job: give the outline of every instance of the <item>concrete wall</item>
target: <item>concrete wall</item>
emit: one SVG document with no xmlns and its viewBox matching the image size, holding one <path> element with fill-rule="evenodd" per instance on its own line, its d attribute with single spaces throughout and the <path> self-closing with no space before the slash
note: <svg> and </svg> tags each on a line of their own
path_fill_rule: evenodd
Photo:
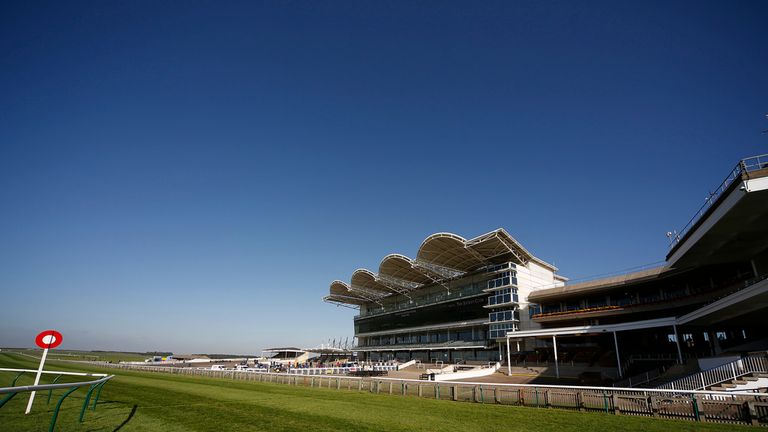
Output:
<svg viewBox="0 0 768 432">
<path fill-rule="evenodd" d="M 555 279 L 554 274 L 551 270 L 535 262 L 530 262 L 525 266 L 517 266 L 518 292 L 520 304 L 520 330 L 531 330 L 541 328 L 541 325 L 532 321 L 529 317 L 529 309 L 528 296 L 534 291 L 540 289 L 551 288 L 564 285 L 564 283 Z M 532 350 L 535 346 L 535 340 L 527 340 L 521 343 L 521 350 Z"/>
</svg>

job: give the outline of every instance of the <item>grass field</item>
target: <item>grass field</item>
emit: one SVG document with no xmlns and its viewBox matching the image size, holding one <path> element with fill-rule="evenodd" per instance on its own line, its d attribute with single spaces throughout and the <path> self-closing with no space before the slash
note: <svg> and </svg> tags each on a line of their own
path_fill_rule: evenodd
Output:
<svg viewBox="0 0 768 432">
<path fill-rule="evenodd" d="M 57 350 L 49 350 L 48 359 L 55 360 L 55 359 L 70 360 L 103 361 L 115 362 L 126 361 L 143 361 L 150 355 L 146 354 L 119 352 L 101 351 Z M 38 349 L 24 349 L 4 348 L 1 352 L 12 353 L 18 353 L 22 355 L 26 355 L 39 358 L 42 354 L 42 350 Z"/>
<path fill-rule="evenodd" d="M 80 389 L 65 401 L 57 423 L 57 430 L 76 431 L 271 431 L 449 431 L 461 432 L 478 431 L 555 431 L 560 432 L 594 430 L 607 431 L 721 431 L 756 430 L 746 426 L 720 425 L 592 413 L 583 413 L 552 409 L 502 406 L 432 400 L 352 391 L 297 387 L 279 384 L 251 382 L 236 382 L 211 378 L 94 369 L 72 364 L 51 362 L 46 369 L 69 370 L 116 373 L 116 377 L 105 386 L 97 410 L 86 414 L 86 421 L 82 425 L 77 422 L 85 391 Z M 56 395 L 55 391 L 51 405 L 46 405 L 47 394 L 38 394 L 32 414 L 24 417 L 23 412 L 28 396 L 19 395 L 0 410 L 0 431 L 47 431 Z M 16 354 L 0 353 L 0 367 L 35 368 L 35 360 Z M 0 386 L 9 386 L 14 374 L 0 372 Z M 30 376 L 19 381 L 17 385 L 32 384 Z"/>
</svg>

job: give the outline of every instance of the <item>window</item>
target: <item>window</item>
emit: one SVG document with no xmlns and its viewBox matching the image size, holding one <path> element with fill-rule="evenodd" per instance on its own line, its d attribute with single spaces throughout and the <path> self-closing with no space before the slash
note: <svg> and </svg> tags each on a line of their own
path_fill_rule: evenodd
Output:
<svg viewBox="0 0 768 432">
<path fill-rule="evenodd" d="M 489 314 L 489 321 L 492 322 L 510 321 L 515 320 L 519 321 L 519 310 L 504 310 L 500 311 L 493 312 Z"/>
<path fill-rule="evenodd" d="M 488 305 L 492 305 L 508 303 L 513 302 L 517 303 L 518 299 L 517 288 L 505 288 L 496 292 L 495 295 L 489 297 L 488 301 Z"/>
<path fill-rule="evenodd" d="M 541 308 L 538 304 L 533 303 L 529 303 L 528 309 L 529 313 L 529 318 L 534 316 L 532 315 L 534 315 L 542 313 Z"/>
<path fill-rule="evenodd" d="M 490 338 L 500 338 L 505 337 L 508 331 L 516 331 L 518 328 L 516 323 L 509 322 L 511 323 L 491 324 L 489 330 Z"/>
<path fill-rule="evenodd" d="M 508 263 L 504 263 L 490 266 L 486 268 L 486 272 L 491 273 L 507 269 L 516 269 L 516 265 L 515 264 L 511 262 L 506 262 Z"/>
<path fill-rule="evenodd" d="M 514 271 L 507 271 L 499 274 L 497 278 L 489 280 L 487 283 L 487 289 L 493 289 L 505 286 L 513 285 L 517 285 L 516 272 Z"/>
</svg>

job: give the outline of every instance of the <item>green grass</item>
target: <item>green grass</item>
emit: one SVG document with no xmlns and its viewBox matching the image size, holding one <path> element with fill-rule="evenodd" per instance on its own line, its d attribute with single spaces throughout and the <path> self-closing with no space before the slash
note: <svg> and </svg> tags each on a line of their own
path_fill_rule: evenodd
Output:
<svg viewBox="0 0 768 432">
<path fill-rule="evenodd" d="M 459 432 L 482 431 L 555 431 L 560 432 L 594 430 L 611 431 L 722 431 L 755 430 L 755 428 L 613 415 L 598 413 L 582 413 L 563 410 L 490 405 L 434 400 L 352 391 L 297 387 L 287 385 L 252 382 L 235 382 L 220 379 L 94 369 L 71 364 L 50 362 L 48 369 L 109 372 L 118 375 L 104 387 L 97 411 L 86 413 L 86 422 L 79 426 L 77 422 L 85 391 L 79 389 L 64 402 L 56 430 L 99 431 L 266 431 L 452 431 Z M 47 431 L 53 405 L 44 404 L 48 394 L 38 394 L 32 414 L 23 416 L 27 396 L 19 396 L 0 410 L 0 431 Z M 12 354 L 0 353 L 0 367 L 29 368 L 34 367 L 34 359 Z M 0 385 L 8 386 L 14 375 L 0 372 Z M 17 385 L 30 384 L 31 377 Z"/>
</svg>

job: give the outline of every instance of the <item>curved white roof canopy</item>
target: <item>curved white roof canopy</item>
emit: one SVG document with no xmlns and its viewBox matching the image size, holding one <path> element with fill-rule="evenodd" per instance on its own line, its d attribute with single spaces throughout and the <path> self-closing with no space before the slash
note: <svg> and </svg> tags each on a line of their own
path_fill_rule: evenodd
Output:
<svg viewBox="0 0 768 432">
<path fill-rule="evenodd" d="M 406 256 L 399 254 L 391 254 L 384 257 L 380 263 L 378 276 L 384 279 L 388 278 L 400 281 L 402 285 L 410 286 L 414 289 L 425 284 L 433 283 L 434 279 L 431 278 L 426 274 L 414 267 L 413 261 Z"/>
<path fill-rule="evenodd" d="M 421 245 L 418 251 L 416 262 L 420 267 L 424 267 L 429 271 L 438 273 L 445 277 L 455 277 L 467 272 L 481 267 L 487 264 L 484 260 L 482 256 L 471 250 L 466 247 L 466 239 L 455 234 L 449 233 L 436 233 L 426 238 Z"/>
<path fill-rule="evenodd" d="M 503 229 L 498 229 L 469 240 L 452 233 L 442 232 L 431 235 L 424 240 L 419 248 L 416 259 L 412 260 L 404 255 L 392 254 L 385 256 L 380 263 L 378 275 L 366 269 L 358 269 L 353 274 L 348 289 L 355 297 L 377 302 L 382 298 L 397 293 L 407 295 L 411 291 L 425 285 L 429 285 L 458 277 L 489 265 L 511 261 L 517 264 L 526 265 L 529 261 L 533 261 L 553 271 L 558 270 L 554 266 L 535 257 Z"/>
<path fill-rule="evenodd" d="M 369 301 L 365 298 L 350 292 L 349 287 L 344 281 L 336 280 L 331 283 L 328 296 L 324 297 L 323 301 L 347 304 L 359 306 Z"/>
</svg>

